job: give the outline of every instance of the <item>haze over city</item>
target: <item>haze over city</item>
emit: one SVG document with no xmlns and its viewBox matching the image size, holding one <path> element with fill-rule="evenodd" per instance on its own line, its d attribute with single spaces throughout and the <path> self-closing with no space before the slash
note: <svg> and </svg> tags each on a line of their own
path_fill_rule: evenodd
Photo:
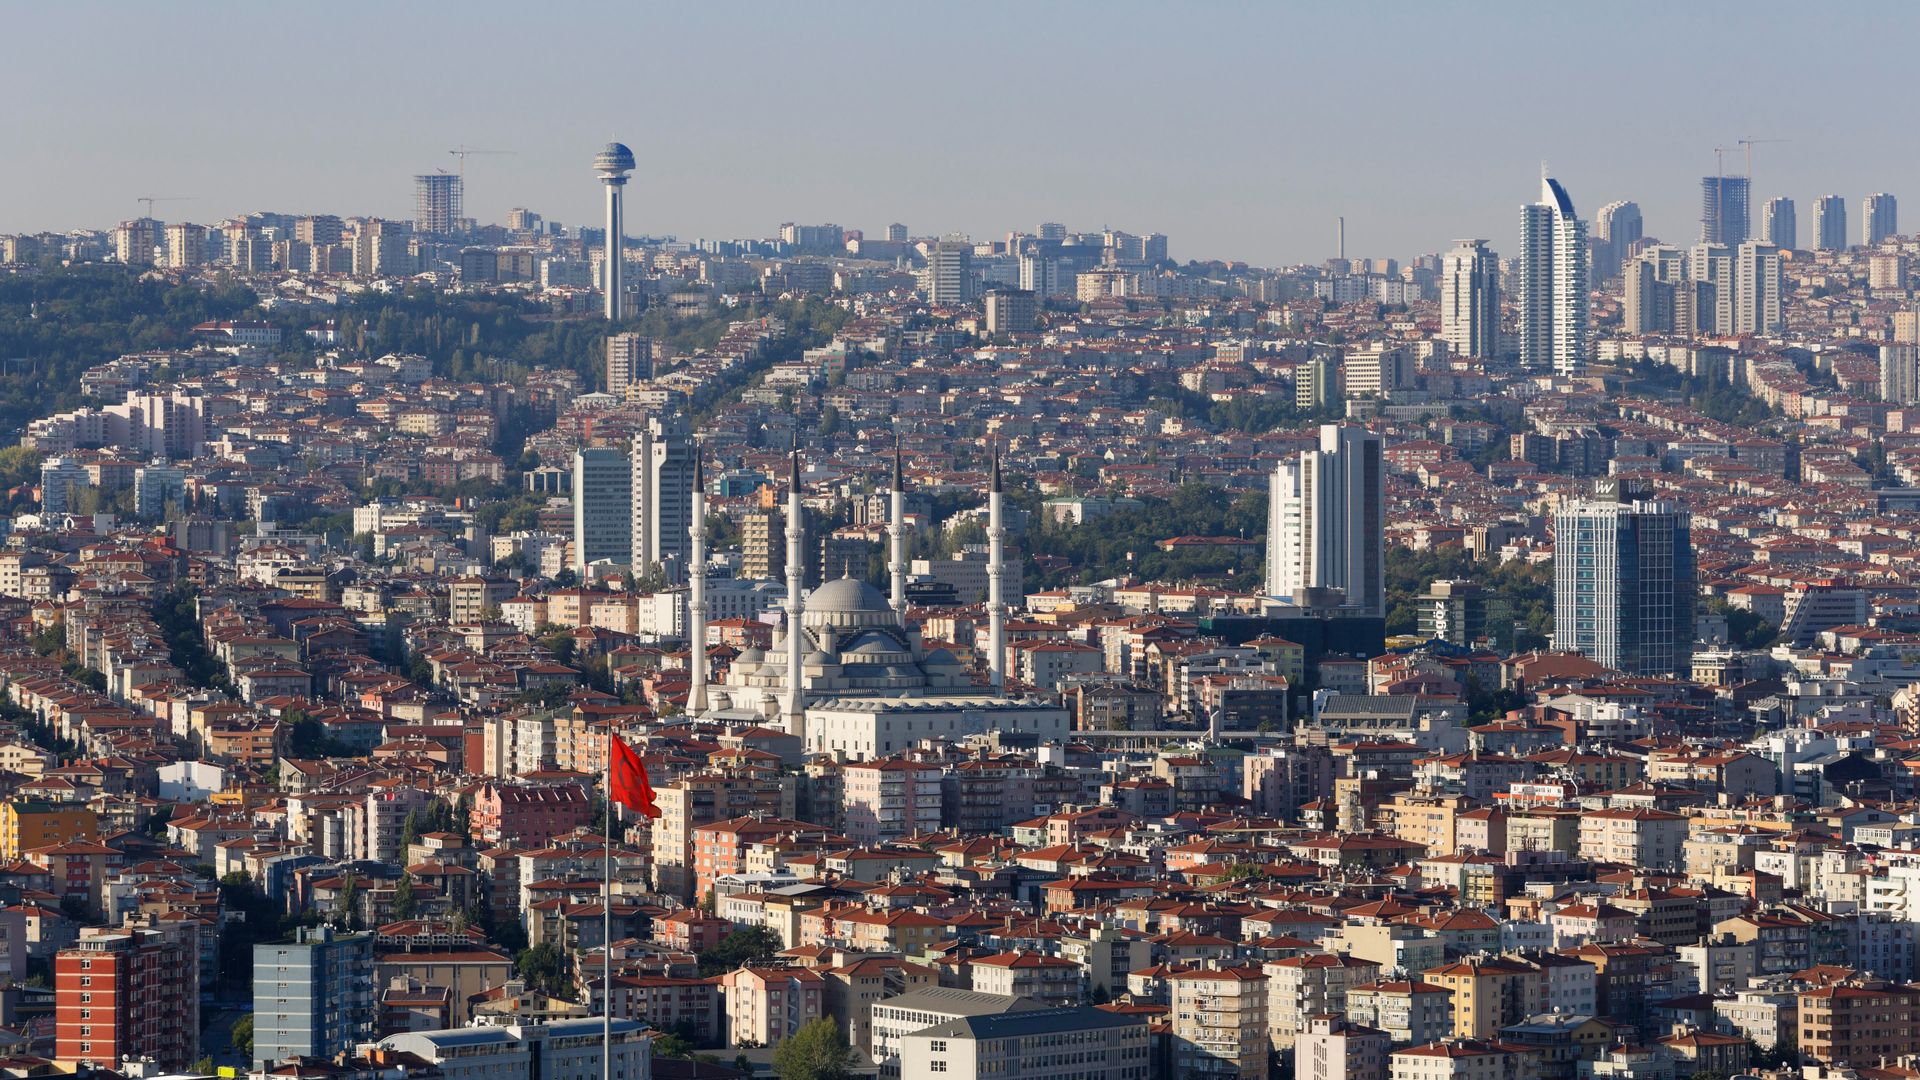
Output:
<svg viewBox="0 0 1920 1080">
<path fill-rule="evenodd" d="M 630 219 L 637 235 L 720 238 L 757 235 L 782 220 L 832 220 L 873 231 L 894 220 L 933 232 L 990 236 L 1056 219 L 1085 230 L 1120 224 L 1172 235 L 1175 257 L 1291 265 L 1333 255 L 1334 217 L 1348 217 L 1348 254 L 1405 258 L 1474 235 L 1506 245 L 1544 159 L 1584 207 L 1629 198 L 1644 207 L 1649 235 L 1685 242 L 1697 210 L 1697 177 L 1714 172 L 1714 148 L 1744 137 L 1791 139 L 1757 151 L 1754 196 L 1864 195 L 1920 172 L 1920 149 L 1899 135 L 1917 119 L 1906 76 L 1920 13 L 1907 4 L 1319 4 L 1221 5 L 987 3 L 946 10 L 917 5 L 517 4 L 483 0 L 465 4 L 193 4 L 11 4 L 6 18 L 15 53 L 0 75 L 8 100 L 0 230 L 70 229 L 130 216 L 141 194 L 193 196 L 173 211 L 209 219 L 255 210 L 405 215 L 411 174 L 457 165 L 446 150 L 462 145 L 515 151 L 468 161 L 468 207 L 484 221 L 526 204 L 568 223 L 592 216 L 596 194 L 581 179 L 577 148 L 620 137 L 639 154 Z"/>
<path fill-rule="evenodd" d="M 1920 6 L 1885 4 L 472 3 L 41 4 L 6 8 L 0 196 L 0 1080 L 1920 1080 L 1920 194 L 1911 70 Z"/>
</svg>

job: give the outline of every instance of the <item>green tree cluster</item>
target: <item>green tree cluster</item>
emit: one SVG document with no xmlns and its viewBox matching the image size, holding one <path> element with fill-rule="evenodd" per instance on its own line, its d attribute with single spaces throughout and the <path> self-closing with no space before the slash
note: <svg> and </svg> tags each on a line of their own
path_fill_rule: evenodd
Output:
<svg viewBox="0 0 1920 1080">
<path fill-rule="evenodd" d="M 1487 597 L 1487 632 L 1496 650 L 1518 651 L 1545 646 L 1552 634 L 1552 578 L 1551 565 L 1513 562 L 1476 561 L 1463 548 L 1452 546 L 1420 551 L 1393 545 L 1387 549 L 1384 575 L 1387 606 L 1386 631 L 1389 635 L 1414 634 L 1418 629 L 1417 599 L 1437 580 L 1471 580 L 1482 587 Z"/>
<path fill-rule="evenodd" d="M 1037 499 L 1025 499 L 1033 514 L 1026 538 L 1032 555 L 1064 558 L 1071 569 L 1041 575 L 1046 586 L 1093 582 L 1131 573 L 1147 581 L 1257 575 L 1262 561 L 1258 541 L 1266 532 L 1267 498 L 1263 492 L 1236 493 L 1208 485 L 1187 484 L 1168 499 L 1145 498 L 1140 507 L 1126 509 L 1080 524 L 1056 523 L 1042 511 Z M 1244 538 L 1256 542 L 1250 546 L 1162 551 L 1158 544 L 1167 538 L 1185 535 Z"/>
<path fill-rule="evenodd" d="M 771 929 L 762 926 L 728 932 L 714 947 L 700 954 L 700 973 L 705 978 L 735 970 L 745 963 L 771 958 L 781 949 L 781 941 Z"/>
<path fill-rule="evenodd" d="M 0 391 L 0 426 L 18 428 L 35 418 L 80 405 L 79 378 L 88 368 L 131 352 L 190 347 L 192 327 L 200 322 L 259 315 L 255 293 L 239 285 L 184 285 L 146 278 L 133 268 L 103 264 L 84 264 L 67 267 L 52 267 L 38 273 L 0 277 Z"/>
<path fill-rule="evenodd" d="M 827 1016 L 810 1021 L 778 1044 L 772 1057 L 776 1074 L 784 1080 L 844 1080 L 851 1075 L 858 1058 L 835 1019 Z"/>
</svg>

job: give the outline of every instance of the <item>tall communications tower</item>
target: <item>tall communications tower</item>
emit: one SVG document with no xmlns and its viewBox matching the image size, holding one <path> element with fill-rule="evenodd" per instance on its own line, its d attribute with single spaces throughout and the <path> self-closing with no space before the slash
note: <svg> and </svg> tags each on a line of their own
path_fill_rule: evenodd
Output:
<svg viewBox="0 0 1920 1080">
<path fill-rule="evenodd" d="M 635 167 L 635 160 L 629 148 L 619 142 L 609 142 L 596 157 L 594 166 L 606 190 L 606 233 L 603 278 L 606 317 L 610 321 L 618 322 L 623 316 L 623 250 L 622 193 L 629 174 Z"/>
</svg>

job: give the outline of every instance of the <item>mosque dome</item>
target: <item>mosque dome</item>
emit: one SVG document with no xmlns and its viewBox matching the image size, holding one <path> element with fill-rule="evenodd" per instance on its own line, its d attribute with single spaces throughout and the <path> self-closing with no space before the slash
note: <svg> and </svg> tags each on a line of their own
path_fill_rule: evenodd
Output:
<svg viewBox="0 0 1920 1080">
<path fill-rule="evenodd" d="M 806 596 L 807 612 L 842 613 L 877 611 L 890 611 L 889 600 L 878 589 L 863 581 L 849 576 L 825 583 Z"/>
<path fill-rule="evenodd" d="M 852 577 L 844 577 L 824 584 L 806 596 L 802 625 L 811 628 L 834 628 L 838 630 L 849 630 L 863 627 L 894 626 L 897 621 L 886 596 L 870 584 Z"/>
</svg>

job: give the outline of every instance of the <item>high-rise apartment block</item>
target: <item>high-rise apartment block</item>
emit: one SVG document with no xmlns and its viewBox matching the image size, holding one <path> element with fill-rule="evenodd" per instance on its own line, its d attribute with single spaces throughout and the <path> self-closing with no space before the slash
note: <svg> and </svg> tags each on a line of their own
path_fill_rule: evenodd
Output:
<svg viewBox="0 0 1920 1080">
<path fill-rule="evenodd" d="M 165 227 L 162 222 L 150 217 L 144 217 L 123 222 L 113 230 L 112 237 L 115 257 L 120 263 L 130 266 L 150 266 L 155 263 L 159 249 L 164 240 Z"/>
<path fill-rule="evenodd" d="M 653 374 L 653 341 L 648 337 L 637 333 L 628 332 L 609 335 L 606 342 L 606 391 L 616 397 L 624 398 L 630 386 L 650 379 Z"/>
<path fill-rule="evenodd" d="M 972 263 L 973 245 L 968 241 L 950 238 L 938 241 L 929 253 L 926 271 L 926 291 L 929 302 L 935 304 L 962 304 L 970 302 L 975 298 L 975 279 Z"/>
<path fill-rule="evenodd" d="M 1848 246 L 1846 222 L 1846 205 L 1843 197 L 1836 195 L 1822 196 L 1815 204 L 1814 231 L 1816 249 L 1834 251 L 1845 250 Z"/>
<path fill-rule="evenodd" d="M 185 503 L 185 484 L 187 472 L 183 467 L 168 465 L 161 459 L 134 470 L 135 509 L 140 518 L 152 520 L 162 518 L 169 503 L 178 508 Z"/>
<path fill-rule="evenodd" d="M 785 573 L 785 556 L 782 533 L 783 524 L 777 511 L 765 507 L 747 511 L 740 519 L 742 546 L 741 576 L 750 580 L 776 580 Z"/>
<path fill-rule="evenodd" d="M 1634 334 L 1724 335 L 1772 333 L 1783 325 L 1783 250 L 1773 245 L 1750 241 L 1734 247 L 1721 244 L 1697 244 L 1683 253 L 1674 247 L 1658 246 L 1644 250 L 1623 272 L 1624 330 Z"/>
<path fill-rule="evenodd" d="M 1876 193 L 1866 197 L 1863 202 L 1863 245 L 1874 248 L 1885 240 L 1897 234 L 1897 201 L 1893 195 L 1885 193 Z"/>
<path fill-rule="evenodd" d="M 1295 370 L 1295 406 L 1300 410 L 1309 411 L 1326 407 L 1340 398 L 1340 384 L 1341 364 L 1329 355 L 1316 355 L 1301 363 Z"/>
<path fill-rule="evenodd" d="M 1797 245 L 1797 223 L 1795 205 L 1791 198 L 1775 197 L 1768 200 L 1763 207 L 1761 233 L 1766 242 L 1785 250 L 1794 250 Z"/>
<path fill-rule="evenodd" d="M 254 1024 L 253 1062 L 259 1069 L 296 1057 L 329 1059 L 375 1037 L 378 1012 L 374 987 L 374 939 L 372 933 L 340 934 L 325 926 L 299 928 L 294 941 L 253 946 Z"/>
<path fill-rule="evenodd" d="M 1701 243 L 1735 246 L 1746 241 L 1750 236 L 1749 182 L 1746 177 L 1714 176 L 1702 178 Z"/>
<path fill-rule="evenodd" d="M 191 268 L 200 266 L 207 262 L 207 230 L 202 226 L 191 223 L 173 223 L 166 226 L 165 263 L 169 268 Z"/>
<path fill-rule="evenodd" d="M 1734 266 L 1734 292 L 1733 331 L 1740 334 L 1763 334 L 1775 331 L 1784 325 L 1782 302 L 1783 257 L 1781 249 L 1773 245 L 1749 241 L 1738 246 Z"/>
<path fill-rule="evenodd" d="M 989 291 L 986 295 L 985 309 L 987 332 L 992 335 L 1029 332 L 1034 329 L 1037 308 L 1035 294 L 1033 290 L 1000 288 Z"/>
<path fill-rule="evenodd" d="M 457 174 L 436 173 L 415 176 L 415 227 L 418 232 L 434 236 L 447 236 L 457 231 L 464 215 L 463 198 L 463 177 Z"/>
<path fill-rule="evenodd" d="M 1384 498 L 1381 437 L 1362 428 L 1326 424 L 1320 428 L 1319 447 L 1278 466 L 1271 479 L 1267 566 L 1268 594 L 1305 604 L 1320 590 L 1336 589 L 1344 591 L 1344 605 L 1372 615 L 1384 614 Z"/>
<path fill-rule="evenodd" d="M 1633 201 L 1615 201 L 1602 207 L 1595 216 L 1592 277 L 1598 281 L 1607 280 L 1620 273 L 1626 259 L 1632 255 L 1634 246 L 1644 238 L 1644 225 L 1640 208 Z"/>
<path fill-rule="evenodd" d="M 1453 354 L 1490 360 L 1497 355 L 1499 342 L 1499 291 L 1498 256 L 1487 249 L 1485 240 L 1463 239 L 1444 257 L 1441 274 L 1441 333 Z"/>
<path fill-rule="evenodd" d="M 1906 343 L 1882 344 L 1879 349 L 1880 367 L 1880 399 L 1890 404 L 1905 405 L 1920 403 L 1920 347 Z"/>
<path fill-rule="evenodd" d="M 1582 653 L 1594 661 L 1633 675 L 1684 675 L 1690 671 L 1695 581 L 1695 562 L 1688 511 L 1676 504 L 1652 499 L 1650 489 L 1638 482 L 1611 477 L 1596 481 L 1594 497 L 1561 507 L 1554 515 L 1554 649 Z"/>
<path fill-rule="evenodd" d="M 123 1059 L 150 1057 L 166 1071 L 184 1071 L 199 1055 L 199 963 L 198 926 L 189 922 L 162 931 L 154 929 L 87 927 L 73 946 L 59 951 L 54 957 L 56 1058 L 64 1062 L 118 1069 Z"/>
<path fill-rule="evenodd" d="M 1571 198 L 1558 180 L 1542 177 L 1542 201 L 1523 206 L 1520 263 L 1521 293 L 1519 316 L 1521 362 L 1527 369 L 1569 375 L 1579 372 L 1587 359 L 1589 328 L 1587 225 L 1577 217 Z"/>
<path fill-rule="evenodd" d="M 628 565 L 632 560 L 632 469 L 628 454 L 615 447 L 583 447 L 574 454 L 572 489 L 573 511 L 573 567 L 577 573 L 584 573 L 589 564 L 602 561 Z"/>
<path fill-rule="evenodd" d="M 687 561 L 690 545 L 691 507 L 695 468 L 695 445 L 684 417 L 676 413 L 652 416 L 633 441 L 630 458 L 631 558 L 636 567 L 665 569 L 677 580 Z"/>
<path fill-rule="evenodd" d="M 1268 978 L 1259 967 L 1188 968 L 1169 975 L 1174 1066 L 1173 1075 L 1200 1080 L 1261 1080 L 1268 1076 L 1270 1048 Z"/>
<path fill-rule="evenodd" d="M 1651 334 L 1677 331 L 1676 303 L 1683 298 L 1677 295 L 1688 283 L 1688 259 L 1678 247 L 1655 245 L 1644 250 L 1623 269 L 1623 329 L 1629 334 Z"/>
<path fill-rule="evenodd" d="M 41 507 L 44 513 L 59 514 L 71 512 L 74 506 L 74 496 L 90 483 L 90 473 L 76 460 L 64 457 L 51 457 L 42 462 L 40 469 Z"/>
</svg>

